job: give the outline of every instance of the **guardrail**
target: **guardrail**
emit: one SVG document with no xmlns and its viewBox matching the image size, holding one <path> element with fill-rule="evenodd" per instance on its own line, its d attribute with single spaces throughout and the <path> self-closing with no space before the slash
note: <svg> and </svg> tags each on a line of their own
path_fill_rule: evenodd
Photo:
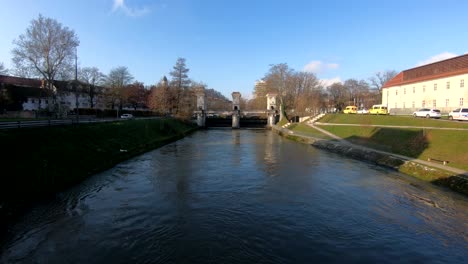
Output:
<svg viewBox="0 0 468 264">
<path fill-rule="evenodd" d="M 120 119 L 115 118 L 111 119 L 59 119 L 41 120 L 19 121 L 10 121 L 0 122 L 0 129 L 8 129 L 29 128 L 36 127 L 59 126 L 79 124 L 100 123 L 112 122 L 121 121 L 126 121 L 131 119 Z M 147 118 L 137 118 L 140 119 L 156 119 L 160 117 L 149 117 Z"/>
</svg>

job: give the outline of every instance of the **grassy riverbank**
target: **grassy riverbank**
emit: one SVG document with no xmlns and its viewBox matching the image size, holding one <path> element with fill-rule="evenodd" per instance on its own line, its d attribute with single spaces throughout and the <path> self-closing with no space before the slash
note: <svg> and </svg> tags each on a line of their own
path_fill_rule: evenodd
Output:
<svg viewBox="0 0 468 264">
<path fill-rule="evenodd" d="M 111 123 L 89 124 L 74 126 L 30 128 L 7 130 L 0 131 L 0 148 L 2 152 L 0 186 L 0 212 L 4 205 L 13 203 L 20 204 L 25 203 L 34 199 L 55 193 L 81 181 L 88 176 L 111 167 L 118 163 L 138 154 L 142 153 L 178 139 L 195 129 L 194 125 L 171 119 L 153 119 L 149 120 L 129 120 Z"/>
<path fill-rule="evenodd" d="M 351 126 L 317 125 L 321 128 L 330 132 L 353 143 L 418 159 L 425 160 L 429 158 L 449 161 L 448 166 L 465 170 L 468 170 L 468 152 L 462 147 L 463 143 L 468 141 L 468 131 L 464 130 L 444 130 L 425 128 L 416 128 L 418 127 L 453 128 L 464 128 L 468 129 L 468 122 L 445 121 L 410 117 L 386 116 L 356 115 L 332 114 L 324 116 L 319 122 L 337 124 L 357 124 L 360 126 Z M 368 125 L 404 126 L 415 127 L 413 128 L 405 128 L 373 127 Z"/>
</svg>

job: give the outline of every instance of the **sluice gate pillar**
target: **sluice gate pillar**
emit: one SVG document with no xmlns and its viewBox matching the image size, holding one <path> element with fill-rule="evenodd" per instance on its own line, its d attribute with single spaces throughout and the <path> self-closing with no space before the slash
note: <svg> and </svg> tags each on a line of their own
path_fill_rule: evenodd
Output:
<svg viewBox="0 0 468 264">
<path fill-rule="evenodd" d="M 237 129 L 240 128 L 240 100 L 241 94 L 238 92 L 233 92 L 232 95 L 233 100 L 232 119 L 232 127 L 233 129 Z"/>
<path fill-rule="evenodd" d="M 277 107 L 276 102 L 276 98 L 277 94 L 275 93 L 269 93 L 266 95 L 267 99 L 267 127 L 271 127 L 276 124 Z"/>
<path fill-rule="evenodd" d="M 206 127 L 206 100 L 205 89 L 202 87 L 198 88 L 195 91 L 197 98 L 197 112 L 196 110 L 197 118 L 197 125 L 200 127 Z"/>
</svg>

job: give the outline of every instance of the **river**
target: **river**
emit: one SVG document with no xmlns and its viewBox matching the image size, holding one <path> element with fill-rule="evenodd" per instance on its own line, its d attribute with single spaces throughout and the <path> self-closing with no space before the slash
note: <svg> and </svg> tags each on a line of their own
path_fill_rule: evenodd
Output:
<svg viewBox="0 0 468 264">
<path fill-rule="evenodd" d="M 11 233 L 1 250 L 0 262 L 7 263 L 310 263 L 315 262 L 344 263 L 464 263 L 468 258 L 468 198 L 384 168 L 323 151 L 284 139 L 268 130 L 238 130 L 216 129 L 197 132 L 183 139 L 119 164 L 113 168 L 89 178 L 81 184 L 58 195 L 55 200 L 41 203 L 35 207 L 11 228 Z"/>
</svg>

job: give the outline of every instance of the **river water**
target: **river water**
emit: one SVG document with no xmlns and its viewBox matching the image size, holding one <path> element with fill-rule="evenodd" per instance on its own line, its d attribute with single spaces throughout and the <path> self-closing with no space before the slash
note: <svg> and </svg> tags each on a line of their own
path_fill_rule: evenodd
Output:
<svg viewBox="0 0 468 264">
<path fill-rule="evenodd" d="M 260 130 L 208 130 L 197 132 L 186 138 L 119 164 L 113 168 L 90 178 L 80 185 L 58 195 L 55 200 L 38 205 L 11 229 L 12 236 L 5 241 L 1 253 L 0 262 L 9 263 L 310 263 L 314 262 L 359 263 L 465 263 L 468 258 L 468 198 L 392 171 L 283 139 L 270 131 Z"/>
</svg>

